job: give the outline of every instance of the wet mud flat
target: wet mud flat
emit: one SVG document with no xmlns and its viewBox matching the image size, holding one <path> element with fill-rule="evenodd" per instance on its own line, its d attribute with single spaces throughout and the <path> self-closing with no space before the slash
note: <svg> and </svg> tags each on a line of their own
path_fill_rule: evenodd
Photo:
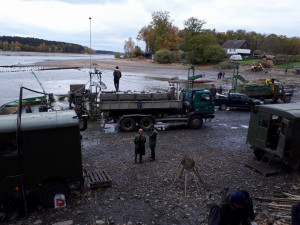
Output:
<svg viewBox="0 0 300 225">
<path fill-rule="evenodd" d="M 272 165 L 281 169 L 280 173 L 274 176 L 266 177 L 244 166 L 245 162 L 254 157 L 252 151 L 246 144 L 247 131 L 250 113 L 249 111 L 226 110 L 227 111 L 216 111 L 216 118 L 209 123 L 205 123 L 200 130 L 194 130 L 183 127 L 158 130 L 157 151 L 156 149 L 157 160 L 152 162 L 146 157 L 151 153 L 148 146 L 142 163 L 134 164 L 134 137 L 138 132 L 107 132 L 101 127 L 99 121 L 93 122 L 87 131 L 82 132 L 82 152 L 84 168 L 91 171 L 105 169 L 114 181 L 111 188 L 93 190 L 88 193 L 83 194 L 78 190 L 73 190 L 66 207 L 60 210 L 39 208 L 35 210 L 26 218 L 21 218 L 10 224 L 33 224 L 38 221 L 42 224 L 54 224 L 60 222 L 66 222 L 72 224 L 207 224 L 207 217 L 211 205 L 220 201 L 220 192 L 226 187 L 233 191 L 237 189 L 245 189 L 254 197 L 271 197 L 274 191 L 284 191 L 299 195 L 300 172 L 289 172 L 283 164 L 277 162 Z M 184 193 L 184 176 L 172 185 L 174 179 L 178 172 L 176 169 L 185 155 L 191 155 L 194 159 L 203 183 L 199 193 L 191 173 L 187 172 L 187 197 Z M 254 200 L 255 210 L 259 212 L 259 202 Z"/>
</svg>

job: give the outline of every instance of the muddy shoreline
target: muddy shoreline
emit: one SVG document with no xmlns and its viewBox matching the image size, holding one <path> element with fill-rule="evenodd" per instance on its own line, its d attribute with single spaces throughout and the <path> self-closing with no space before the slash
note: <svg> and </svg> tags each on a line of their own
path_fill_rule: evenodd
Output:
<svg viewBox="0 0 300 225">
<path fill-rule="evenodd" d="M 100 121 L 91 122 L 87 131 L 82 132 L 82 148 L 83 166 L 88 170 L 96 170 L 105 169 L 114 181 L 111 188 L 93 190 L 86 194 L 81 193 L 75 189 L 72 193 L 66 208 L 58 210 L 53 209 L 35 208 L 27 218 L 21 218 L 9 224 L 54 224 L 60 222 L 67 222 L 64 224 L 121 224 L 207 224 L 207 217 L 211 205 L 220 202 L 220 191 L 224 188 L 228 188 L 232 191 L 245 189 L 254 197 L 271 197 L 274 191 L 283 191 L 300 195 L 300 172 L 290 172 L 285 165 L 279 162 L 275 162 L 271 165 L 281 170 L 280 174 L 267 177 L 246 167 L 245 162 L 254 158 L 253 152 L 246 143 L 250 112 L 233 110 L 217 111 L 213 120 L 204 124 L 200 130 L 193 130 L 186 127 L 176 127 L 165 130 L 158 130 L 157 152 L 157 160 L 152 162 L 146 157 L 151 153 L 148 145 L 143 164 L 134 164 L 134 137 L 138 132 L 117 132 L 109 133 L 101 125 Z M 124 71 L 143 72 L 147 71 L 163 75 L 171 73 L 178 74 L 182 73 L 186 74 L 189 65 L 162 65 L 147 61 L 107 60 L 93 60 L 94 66 L 105 69 L 112 69 L 117 65 Z M 199 193 L 191 174 L 187 171 L 188 182 L 187 189 L 187 197 L 184 196 L 184 177 L 172 185 L 174 178 L 178 173 L 176 169 L 185 155 L 190 155 L 195 159 L 203 184 Z M 89 67 L 89 60 L 75 61 L 51 61 L 39 62 L 34 66 L 76 66 Z M 226 81 L 216 80 L 218 69 L 196 67 L 196 71 L 204 71 L 207 75 L 206 79 L 212 79 L 218 85 L 224 85 Z M 241 68 L 241 74 L 248 80 L 269 78 L 271 74 L 259 73 L 252 73 L 245 68 Z M 287 76 L 278 71 L 276 76 L 288 85 L 296 85 L 300 78 L 293 75 Z M 260 215 L 260 202 L 254 200 L 256 214 Z M 227 75 L 232 75 L 232 71 L 225 69 Z M 268 220 L 273 225 L 274 220 Z M 299 99 L 298 94 L 295 99 Z"/>
</svg>

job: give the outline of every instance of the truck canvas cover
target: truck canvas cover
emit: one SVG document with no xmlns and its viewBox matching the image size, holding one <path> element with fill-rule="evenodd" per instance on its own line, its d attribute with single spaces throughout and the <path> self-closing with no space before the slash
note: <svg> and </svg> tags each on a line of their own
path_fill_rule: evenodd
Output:
<svg viewBox="0 0 300 225">
<path fill-rule="evenodd" d="M 293 119 L 299 119 L 300 117 L 300 103 L 289 103 L 287 104 L 276 104 L 278 105 L 271 104 L 273 105 L 256 106 L 256 109 L 262 112 L 264 112 L 272 114 L 286 118 Z"/>
</svg>

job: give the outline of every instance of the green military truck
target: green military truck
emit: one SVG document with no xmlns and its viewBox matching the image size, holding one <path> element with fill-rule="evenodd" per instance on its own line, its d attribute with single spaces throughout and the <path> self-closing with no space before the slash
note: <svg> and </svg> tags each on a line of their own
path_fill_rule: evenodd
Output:
<svg viewBox="0 0 300 225">
<path fill-rule="evenodd" d="M 54 207 L 54 194 L 64 194 L 67 198 L 69 194 L 69 183 L 78 182 L 83 182 L 83 175 L 81 149 L 81 141 L 79 127 L 79 123 L 76 112 L 68 110 L 66 111 L 58 111 L 33 114 L 23 114 L 21 120 L 20 132 L 19 139 L 16 138 L 17 115 L 15 114 L 0 116 L 0 198 L 11 194 L 23 196 L 24 200 L 28 191 L 36 190 L 39 195 L 39 199 L 42 205 L 46 207 Z"/>
<path fill-rule="evenodd" d="M 269 99 L 271 99 L 273 103 L 277 102 L 280 98 L 284 103 L 290 103 L 293 95 L 293 93 L 286 89 L 284 87 L 280 82 L 279 80 L 275 79 L 267 79 L 262 82 L 264 83 L 251 83 L 242 76 L 239 73 L 239 67 L 237 63 L 234 68 L 233 75 L 233 76 L 229 78 L 225 78 L 228 80 L 232 80 L 232 89 L 229 91 L 232 92 L 246 94 L 247 96 L 251 98 L 255 98 L 259 99 L 263 101 Z M 242 82 L 242 84 L 239 84 L 238 81 Z"/>
<path fill-rule="evenodd" d="M 256 106 L 254 111 L 251 114 L 247 138 L 247 142 L 254 151 L 254 154 L 259 160 L 267 153 L 277 157 L 284 161 L 294 170 L 298 170 L 300 167 L 300 118 L 300 103 L 291 103 L 287 104 L 269 105 L 260 106 Z"/>
<path fill-rule="evenodd" d="M 193 129 L 197 129 L 202 128 L 203 120 L 208 119 L 213 119 L 215 107 L 214 103 L 210 97 L 210 92 L 207 90 L 186 89 L 181 91 L 179 96 L 175 95 L 175 90 L 167 93 L 101 93 L 99 99 L 100 99 L 99 108 L 104 114 L 104 116 L 108 121 L 113 120 L 119 124 L 122 131 L 131 131 L 138 127 L 147 130 L 153 124 L 158 123 L 177 124 L 175 125 L 182 124 L 187 125 Z"/>
</svg>

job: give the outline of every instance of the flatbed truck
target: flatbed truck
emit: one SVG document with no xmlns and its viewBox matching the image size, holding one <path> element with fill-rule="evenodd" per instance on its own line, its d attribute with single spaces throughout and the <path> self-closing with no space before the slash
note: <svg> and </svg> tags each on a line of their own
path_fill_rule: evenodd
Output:
<svg viewBox="0 0 300 225">
<path fill-rule="evenodd" d="M 215 105 L 210 97 L 210 92 L 206 90 L 185 89 L 180 92 L 179 96 L 175 94 L 175 90 L 174 89 L 167 93 L 101 93 L 99 97 L 99 108 L 103 113 L 106 120 L 112 120 L 120 125 L 121 131 L 132 131 L 137 127 L 147 130 L 152 125 L 157 123 L 180 124 L 184 124 L 193 129 L 197 129 L 202 128 L 203 120 L 212 119 L 214 118 Z"/>
</svg>

